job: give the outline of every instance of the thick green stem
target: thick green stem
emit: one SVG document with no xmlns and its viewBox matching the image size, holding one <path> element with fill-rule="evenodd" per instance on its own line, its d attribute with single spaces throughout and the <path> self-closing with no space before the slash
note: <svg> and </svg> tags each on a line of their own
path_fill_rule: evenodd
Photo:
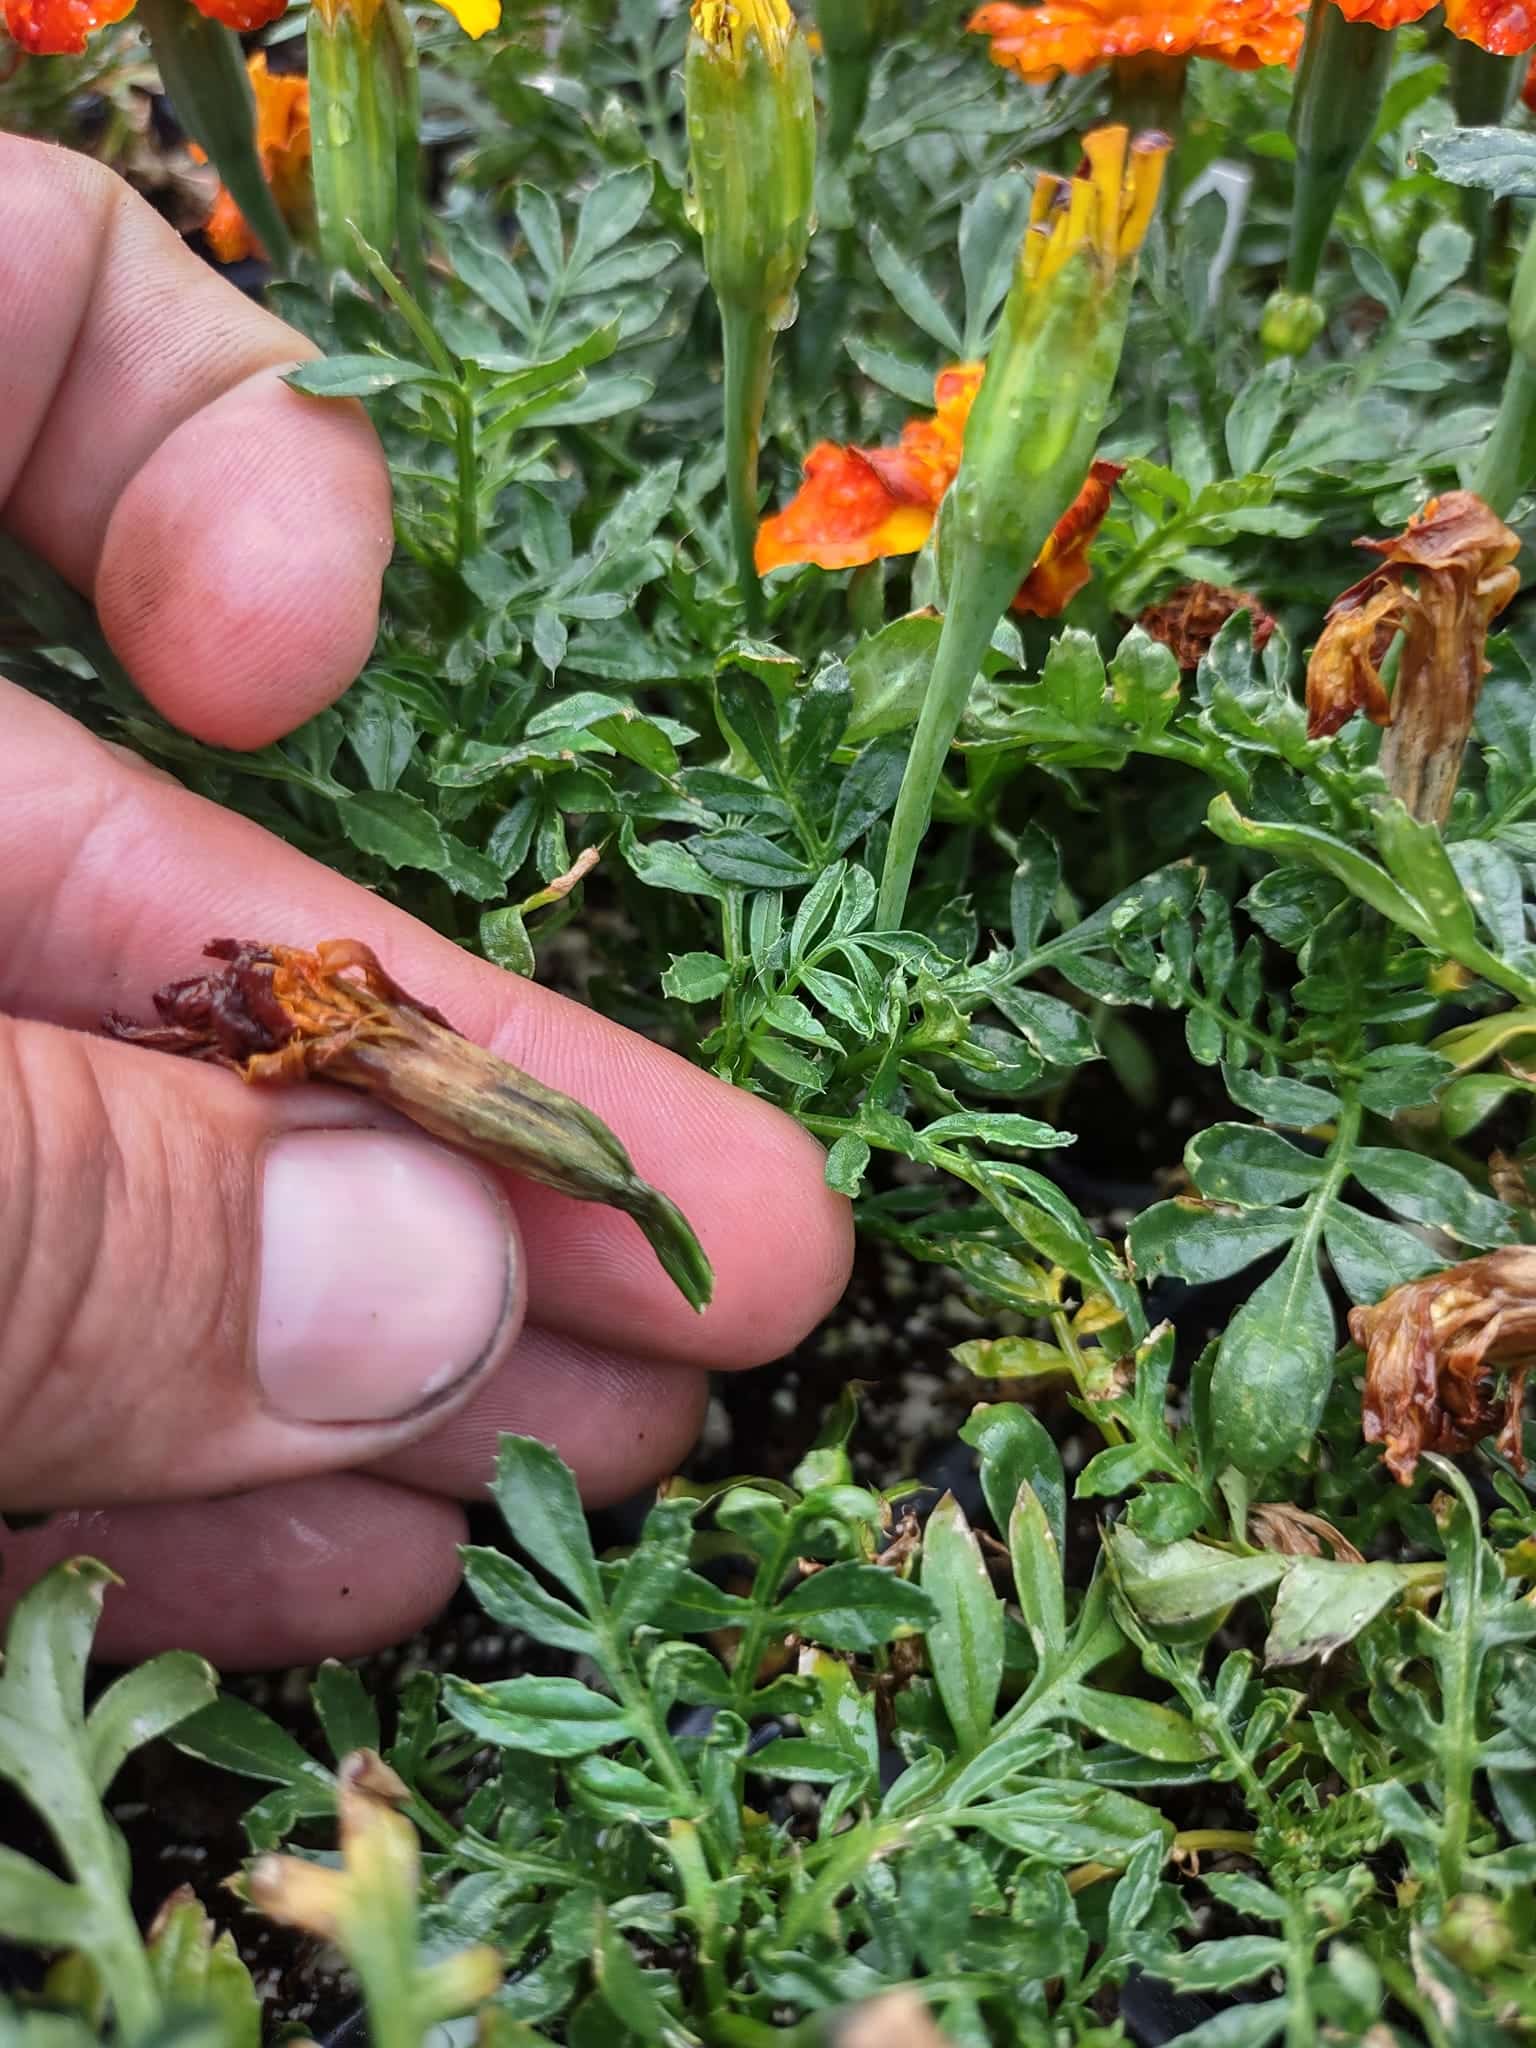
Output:
<svg viewBox="0 0 1536 2048">
<path fill-rule="evenodd" d="M 754 559 L 758 517 L 758 454 L 773 355 L 774 333 L 762 314 L 739 305 L 721 304 L 724 364 L 725 465 L 731 534 L 738 584 L 745 607 L 748 630 L 757 630 L 762 618 L 762 593 Z"/>
<path fill-rule="evenodd" d="M 201 14 L 185 0 L 140 0 L 136 18 L 147 34 L 159 75 L 183 128 L 204 151 L 276 269 L 289 268 L 292 252 L 288 231 L 264 175 L 257 150 L 255 101 L 239 40 L 226 26 Z"/>
<path fill-rule="evenodd" d="M 1182 129 L 1188 57 L 1145 53 L 1135 56 L 1115 59 L 1111 67 L 1111 117 L 1125 124 L 1132 132 L 1159 131 L 1177 139 Z"/>
<path fill-rule="evenodd" d="M 1510 324 L 1512 353 L 1497 417 L 1472 477 L 1472 487 L 1499 517 L 1505 517 L 1536 473 L 1536 224 L 1533 220 L 1512 291 Z"/>
<path fill-rule="evenodd" d="M 1473 487 L 1497 515 L 1505 518 L 1536 472 L 1536 362 L 1517 352 L 1509 366 L 1498 413 L 1474 475 Z"/>
<path fill-rule="evenodd" d="M 1289 122 L 1296 160 L 1286 288 L 1294 294 L 1312 294 L 1331 224 L 1353 170 L 1374 129 L 1390 71 L 1395 33 L 1346 19 L 1338 7 L 1321 0 L 1310 9 Z"/>
<path fill-rule="evenodd" d="M 991 637 L 1020 581 L 1020 567 L 1012 552 L 969 545 L 959 549 L 938 649 L 894 810 L 879 897 L 876 927 L 889 932 L 900 927 L 919 848 L 928 828 L 935 795 L 948 752 Z"/>
<path fill-rule="evenodd" d="M 827 155 L 833 163 L 840 163 L 846 158 L 859 131 L 867 105 L 872 69 L 872 51 L 863 48 L 834 50 L 829 44 L 827 51 Z"/>
<path fill-rule="evenodd" d="M 1463 126 L 1502 127 L 1511 111 L 1530 60 L 1525 57 L 1503 57 L 1492 55 L 1471 42 L 1454 36 L 1450 44 L 1450 91 L 1457 120 Z M 1474 276 L 1478 283 L 1485 281 L 1497 204 L 1491 191 L 1473 187 L 1463 191 L 1463 214 L 1475 241 Z"/>
</svg>

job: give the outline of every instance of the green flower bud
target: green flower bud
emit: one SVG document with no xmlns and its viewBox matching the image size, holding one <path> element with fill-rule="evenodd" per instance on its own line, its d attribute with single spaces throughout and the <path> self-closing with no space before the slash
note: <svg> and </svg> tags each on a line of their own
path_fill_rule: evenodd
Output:
<svg viewBox="0 0 1536 2048">
<path fill-rule="evenodd" d="M 702 238 L 705 268 L 721 306 L 750 312 L 781 328 L 793 319 L 795 286 L 805 261 L 812 224 L 815 142 L 815 117 L 809 53 L 785 0 L 694 0 L 685 75 L 693 218 Z"/>
<path fill-rule="evenodd" d="M 1309 295 L 1281 289 L 1274 292 L 1267 303 L 1261 320 L 1260 337 L 1263 347 L 1272 355 L 1302 356 L 1308 351 L 1321 333 L 1325 323 L 1325 314 L 1320 304 Z"/>
<path fill-rule="evenodd" d="M 1120 356 L 1136 259 L 1156 206 L 1169 140 L 1159 133 L 1130 136 L 1125 126 L 1106 126 L 1084 137 L 1084 171 L 1069 180 L 1042 174 L 1035 187 L 1029 229 L 966 430 L 961 466 L 941 512 L 941 551 L 966 549 L 1006 558 L 1013 588 L 1030 568 L 1056 521 L 1082 485 L 1104 421 Z"/>
</svg>

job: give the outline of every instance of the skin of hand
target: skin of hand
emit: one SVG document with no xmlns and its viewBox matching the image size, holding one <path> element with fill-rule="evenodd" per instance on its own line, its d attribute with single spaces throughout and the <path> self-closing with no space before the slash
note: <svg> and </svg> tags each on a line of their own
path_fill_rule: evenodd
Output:
<svg viewBox="0 0 1536 2048">
<path fill-rule="evenodd" d="M 462 1499 L 484 1488 L 500 1431 L 529 1432 L 557 1445 L 593 1505 L 626 1496 L 686 1456 L 703 1414 L 707 1373 L 781 1356 L 825 1314 L 845 1284 L 852 1244 L 848 1207 L 823 1186 L 820 1149 L 785 1116 L 592 1013 L 477 960 L 392 907 L 0 681 L 0 1508 L 57 1511 L 44 1525 L 0 1536 L 0 1613 L 53 1561 L 93 1553 L 124 1577 L 105 1609 L 99 1648 L 114 1661 L 186 1645 L 228 1668 L 354 1655 L 421 1627 L 456 1584 Z M 339 696 L 367 657 L 392 533 L 388 473 L 362 410 L 299 396 L 280 380 L 311 346 L 216 277 L 116 178 L 70 152 L 0 136 L 0 524 L 92 597 L 111 644 L 161 713 L 204 741 L 245 749 L 270 742 Z M 717 1272 L 714 1305 L 700 1318 L 684 1305 L 629 1219 L 480 1168 L 341 1089 L 253 1090 L 231 1075 L 86 1035 L 109 1008 L 141 1015 L 155 986 L 198 970 L 204 941 L 229 934 L 305 946 L 336 935 L 365 940 L 406 987 L 480 1042 L 596 1109 L 694 1223 Z"/>
</svg>

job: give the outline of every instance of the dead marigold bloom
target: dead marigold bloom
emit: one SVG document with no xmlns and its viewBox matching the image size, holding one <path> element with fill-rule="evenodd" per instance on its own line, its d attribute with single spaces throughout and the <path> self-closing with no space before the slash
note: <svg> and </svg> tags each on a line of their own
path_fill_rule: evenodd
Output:
<svg viewBox="0 0 1536 2048">
<path fill-rule="evenodd" d="M 820 442 L 806 456 L 803 485 L 789 504 L 760 523 L 754 556 L 759 572 L 806 561 L 829 571 L 858 566 L 885 557 L 918 552 L 929 538 L 942 501 L 959 471 L 967 422 L 983 376 L 984 364 L 963 362 L 942 370 L 935 383 L 935 414 L 908 422 L 894 447 L 870 449 Z M 1077 497 L 1061 517 L 1013 601 L 1018 612 L 1054 617 L 1090 579 L 1088 552 L 1106 514 L 1123 465 L 1095 460 Z"/>
<path fill-rule="evenodd" d="M 460 1035 L 438 1011 L 408 995 L 387 973 L 369 947 L 355 940 L 324 941 L 311 952 L 275 945 L 217 939 L 204 948 L 205 956 L 226 963 L 223 970 L 165 986 L 152 998 L 161 1024 L 144 1026 L 114 1014 L 103 1021 L 108 1034 L 123 1041 L 224 1066 L 256 1084 L 322 1078 L 370 1093 L 445 1142 L 576 1198 L 608 1204 L 632 1216 L 686 1300 L 702 1311 L 712 1295 L 712 1270 L 688 1223 L 667 1197 L 638 1177 L 621 1142 L 595 1114 Z"/>
<path fill-rule="evenodd" d="M 249 58 L 247 66 L 256 106 L 256 146 L 262 172 L 281 213 L 292 223 L 309 205 L 309 172 L 311 153 L 309 85 L 303 74 L 274 74 L 269 70 L 266 53 L 258 51 Z M 202 232 L 219 262 L 229 264 L 264 253 L 229 190 L 221 185 Z M 195 143 L 190 150 L 195 161 L 206 162 L 205 153 Z"/>
<path fill-rule="evenodd" d="M 1263 650 L 1276 629 L 1277 622 L 1254 595 L 1234 588 L 1198 581 L 1178 587 L 1169 597 L 1143 610 L 1137 621 L 1145 633 L 1173 651 L 1182 671 L 1195 672 L 1226 621 L 1240 611 L 1249 613 L 1254 651 Z"/>
<path fill-rule="evenodd" d="M 1351 1335 L 1367 1354 L 1362 1425 L 1366 1441 L 1383 1444 L 1387 1467 L 1401 1484 L 1410 1482 L 1423 1452 L 1459 1453 L 1498 1430 L 1498 1448 L 1521 1470 L 1524 1383 L 1536 1350 L 1536 1247 L 1504 1248 L 1395 1288 L 1375 1305 L 1353 1308 L 1348 1319 Z"/>
<path fill-rule="evenodd" d="M 1449 809 L 1482 682 L 1488 626 L 1514 595 L 1521 579 L 1511 565 L 1521 543 L 1476 494 L 1461 489 L 1430 500 L 1400 535 L 1383 540 L 1361 539 L 1357 545 L 1382 557 L 1382 565 L 1334 600 L 1309 663 L 1307 681 L 1308 734 L 1315 739 L 1333 734 L 1357 711 L 1390 731 L 1380 760 L 1391 789 L 1417 818 L 1443 823 Z M 1399 631 L 1404 637 L 1395 692 L 1389 700 L 1380 667 Z"/>
<path fill-rule="evenodd" d="M 1116 60 L 1144 56 L 1161 58 L 1204 57 L 1240 70 L 1295 63 L 1302 39 L 1307 0 L 1158 0 L 1049 0 L 1043 5 L 1025 6 L 990 0 L 969 18 L 967 30 L 988 37 L 992 62 L 1017 71 L 1028 83 L 1046 83 L 1061 73 L 1079 74 Z"/>
</svg>

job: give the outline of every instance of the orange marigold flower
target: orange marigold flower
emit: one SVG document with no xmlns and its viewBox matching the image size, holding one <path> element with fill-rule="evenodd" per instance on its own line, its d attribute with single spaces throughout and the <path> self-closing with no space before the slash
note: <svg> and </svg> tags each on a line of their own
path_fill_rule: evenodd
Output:
<svg viewBox="0 0 1536 2048">
<path fill-rule="evenodd" d="M 4 0 L 4 19 L 9 34 L 22 49 L 33 55 L 83 54 L 88 36 L 100 27 L 119 22 L 130 13 L 135 0 Z M 193 0 L 201 13 L 241 33 L 258 29 L 277 19 L 284 11 L 288 0 Z"/>
<path fill-rule="evenodd" d="M 867 450 L 821 441 L 808 453 L 803 484 L 791 503 L 761 523 L 754 553 L 759 572 L 804 561 L 829 570 L 855 567 L 887 556 L 915 553 L 928 541 L 942 498 L 958 471 L 967 419 L 982 380 L 983 364 L 950 365 L 935 381 L 936 414 L 907 423 L 895 447 Z M 1057 523 L 1013 603 L 1016 610 L 1042 617 L 1055 617 L 1090 578 L 1087 554 L 1109 507 L 1111 492 L 1124 466 L 1097 460 L 1076 499 Z"/>
<path fill-rule="evenodd" d="M 811 562 L 827 570 L 855 567 L 886 556 L 918 552 L 927 541 L 940 502 L 958 470 L 966 422 L 984 370 L 980 363 L 947 367 L 935 381 L 935 414 L 909 422 L 895 447 L 864 450 L 821 441 L 811 450 L 804 465 L 804 483 L 790 504 L 760 524 L 754 558 L 760 573 L 792 563 Z"/>
<path fill-rule="evenodd" d="M 1495 56 L 1515 56 L 1531 51 L 1536 45 L 1536 10 L 1524 0 L 1445 0 L 1445 23 L 1453 34 Z"/>
<path fill-rule="evenodd" d="M 22 50 L 34 55 L 79 54 L 85 50 L 87 36 L 97 28 L 120 21 L 130 12 L 135 0 L 5 0 L 4 15 L 7 31 Z"/>
<path fill-rule="evenodd" d="M 1524 0 L 1445 0 L 1445 25 L 1454 35 L 1500 57 L 1524 54 L 1536 46 L 1536 10 Z M 1418 21 L 1431 12 L 1438 0 L 1333 0 L 1347 19 L 1387 30 Z"/>
<path fill-rule="evenodd" d="M 256 145 L 262 171 L 281 212 L 290 219 L 307 204 L 311 141 L 308 80 L 301 74 L 271 74 L 264 51 L 251 56 L 247 66 L 256 103 Z M 229 190 L 221 186 L 202 232 L 218 261 L 228 264 L 264 253 Z M 197 161 L 207 161 L 201 149 L 192 144 L 191 153 Z"/>
<path fill-rule="evenodd" d="M 1362 22 L 1383 30 L 1387 30 L 1419 21 L 1437 4 L 1439 0 L 1333 0 L 1341 12 L 1349 21 Z"/>
<path fill-rule="evenodd" d="M 967 29 L 990 38 L 992 62 L 1017 71 L 1030 83 L 1045 83 L 1061 73 L 1079 74 L 1116 59 L 1146 55 L 1164 57 L 1201 56 L 1240 70 L 1294 63 L 1301 43 L 1307 0 L 1047 0 L 1044 5 L 1022 6 L 1007 0 L 989 0 L 970 17 Z"/>
</svg>

